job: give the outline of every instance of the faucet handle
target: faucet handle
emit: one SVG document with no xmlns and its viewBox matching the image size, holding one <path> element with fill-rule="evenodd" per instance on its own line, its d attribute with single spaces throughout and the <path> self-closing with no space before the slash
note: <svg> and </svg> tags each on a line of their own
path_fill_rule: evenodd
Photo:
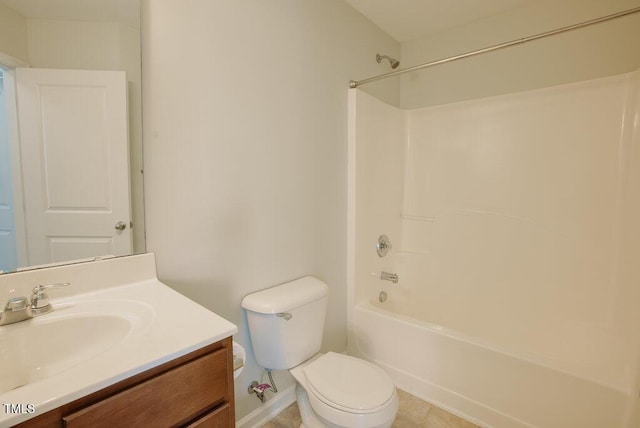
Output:
<svg viewBox="0 0 640 428">
<path fill-rule="evenodd" d="M 48 295 L 44 291 L 50 288 L 58 288 L 65 287 L 70 285 L 70 283 L 59 283 L 57 284 L 38 285 L 33 288 L 33 293 L 31 297 L 31 309 L 36 310 L 40 313 L 48 312 L 51 308 Z"/>
<path fill-rule="evenodd" d="M 10 298 L 6 303 L 4 310 L 0 315 L 0 326 L 14 323 L 26 320 L 33 317 L 32 310 L 29 304 L 29 301 L 26 297 L 22 296 L 20 297 Z"/>
<path fill-rule="evenodd" d="M 17 311 L 25 310 L 29 307 L 27 297 L 16 297 L 9 299 L 6 303 L 4 310 L 5 312 L 10 311 L 14 312 Z"/>
<path fill-rule="evenodd" d="M 70 285 L 70 283 L 66 282 L 68 283 L 49 284 L 45 285 L 38 285 L 33 288 L 33 292 L 34 294 L 38 294 L 42 293 L 45 289 L 54 288 L 58 288 L 65 287 Z"/>
<path fill-rule="evenodd" d="M 380 235 L 380 236 L 376 245 L 376 250 L 379 257 L 383 257 L 386 256 L 389 251 L 392 247 L 392 245 L 387 235 L 384 234 Z"/>
</svg>

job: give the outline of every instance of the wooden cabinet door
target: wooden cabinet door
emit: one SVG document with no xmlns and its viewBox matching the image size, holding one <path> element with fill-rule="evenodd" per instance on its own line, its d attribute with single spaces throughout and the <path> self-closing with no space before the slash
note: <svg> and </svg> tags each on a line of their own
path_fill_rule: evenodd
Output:
<svg viewBox="0 0 640 428">
<path fill-rule="evenodd" d="M 227 428 L 231 426 L 230 421 L 231 408 L 228 403 L 223 406 L 205 415 L 187 426 L 186 428 Z"/>
<path fill-rule="evenodd" d="M 201 357 L 187 364 L 178 367 L 131 388 L 125 390 L 88 407 L 63 417 L 64 425 L 69 428 L 84 428 L 145 427 L 168 427 L 184 424 L 198 416 L 204 409 L 212 409 L 223 402 L 229 388 L 228 381 L 228 361 L 226 349 L 222 349 Z M 227 425 L 201 425 L 202 427 L 215 426 L 229 426 L 227 420 Z"/>
</svg>

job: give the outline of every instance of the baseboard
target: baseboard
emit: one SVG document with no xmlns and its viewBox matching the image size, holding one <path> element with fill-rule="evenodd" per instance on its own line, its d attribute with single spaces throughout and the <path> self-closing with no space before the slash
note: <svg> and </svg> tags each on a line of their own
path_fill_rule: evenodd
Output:
<svg viewBox="0 0 640 428">
<path fill-rule="evenodd" d="M 296 401 L 295 388 L 296 384 L 294 384 L 279 393 L 255 410 L 236 422 L 236 428 L 257 428 L 263 425 L 280 413 L 290 405 Z"/>
</svg>

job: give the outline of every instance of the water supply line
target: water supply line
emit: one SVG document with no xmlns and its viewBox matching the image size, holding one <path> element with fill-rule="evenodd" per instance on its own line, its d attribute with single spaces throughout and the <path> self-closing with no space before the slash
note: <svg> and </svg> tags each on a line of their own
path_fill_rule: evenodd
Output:
<svg viewBox="0 0 640 428">
<path fill-rule="evenodd" d="M 262 383 L 262 384 L 257 381 L 253 381 L 249 386 L 248 391 L 249 394 L 255 394 L 262 403 L 266 403 L 266 398 L 265 391 L 269 390 L 274 393 L 279 392 L 272 376 L 272 369 L 265 369 L 268 375 L 269 379 L 269 383 Z"/>
<path fill-rule="evenodd" d="M 272 377 L 272 370 L 270 369 L 265 369 L 268 375 L 269 379 L 269 383 L 270 383 L 269 388 L 272 392 L 277 393 L 278 393 L 277 387 Z"/>
</svg>

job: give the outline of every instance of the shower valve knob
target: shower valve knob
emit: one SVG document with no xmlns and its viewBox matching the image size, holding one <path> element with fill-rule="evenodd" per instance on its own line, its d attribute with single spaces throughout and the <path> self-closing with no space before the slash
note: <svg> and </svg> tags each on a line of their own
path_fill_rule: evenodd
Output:
<svg viewBox="0 0 640 428">
<path fill-rule="evenodd" d="M 386 235 L 382 234 L 379 238 L 376 245 L 376 250 L 379 257 L 383 257 L 386 256 L 389 251 L 392 247 L 392 245 L 389 239 Z"/>
</svg>

